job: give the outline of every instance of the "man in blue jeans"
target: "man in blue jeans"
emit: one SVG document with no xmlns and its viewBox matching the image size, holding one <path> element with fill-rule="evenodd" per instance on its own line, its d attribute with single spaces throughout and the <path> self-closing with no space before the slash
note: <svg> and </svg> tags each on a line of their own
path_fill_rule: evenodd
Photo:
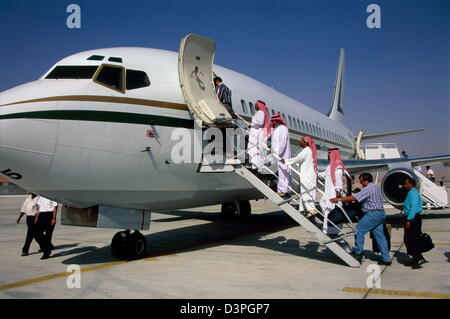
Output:
<svg viewBox="0 0 450 319">
<path fill-rule="evenodd" d="M 357 224 L 357 228 L 355 244 L 352 255 L 360 262 L 362 261 L 362 253 L 364 249 L 364 237 L 368 232 L 372 231 L 381 253 L 381 260 L 377 264 L 384 265 L 391 265 L 391 259 L 389 255 L 388 245 L 383 230 L 383 225 L 386 217 L 383 205 L 383 198 L 380 189 L 374 184 L 372 175 L 368 173 L 362 173 L 359 177 L 360 183 L 364 186 L 362 190 L 353 196 L 349 196 L 341 198 L 334 198 L 330 200 L 332 203 L 343 202 L 349 202 L 358 201 L 361 205 L 363 213 L 363 216 Z"/>
</svg>

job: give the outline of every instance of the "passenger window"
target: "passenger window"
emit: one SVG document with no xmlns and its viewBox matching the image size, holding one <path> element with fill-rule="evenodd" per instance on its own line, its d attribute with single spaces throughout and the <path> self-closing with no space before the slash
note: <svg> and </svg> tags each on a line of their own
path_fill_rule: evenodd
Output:
<svg viewBox="0 0 450 319">
<path fill-rule="evenodd" d="M 124 69 L 123 67 L 107 65 L 103 65 L 97 75 L 94 81 L 102 85 L 110 88 L 119 92 L 124 93 L 123 82 Z"/>
<path fill-rule="evenodd" d="M 243 100 L 241 100 L 242 109 L 243 113 L 247 114 L 248 112 L 247 106 L 245 101 Z"/>
<path fill-rule="evenodd" d="M 127 69 L 126 72 L 126 89 L 129 90 L 150 86 L 150 81 L 147 75 L 144 71 L 132 70 Z"/>
<path fill-rule="evenodd" d="M 252 102 L 249 102 L 250 111 L 253 116 L 255 114 L 255 110 L 254 106 Z"/>
</svg>

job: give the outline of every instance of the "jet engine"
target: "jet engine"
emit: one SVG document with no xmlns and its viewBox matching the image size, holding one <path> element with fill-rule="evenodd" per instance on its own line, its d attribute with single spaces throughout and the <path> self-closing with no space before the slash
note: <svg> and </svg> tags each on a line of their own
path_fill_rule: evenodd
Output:
<svg viewBox="0 0 450 319">
<path fill-rule="evenodd" d="M 419 188 L 420 180 L 417 176 L 412 170 L 405 168 L 396 168 L 389 171 L 384 177 L 381 183 L 381 187 L 382 193 L 384 197 L 390 204 L 399 209 L 401 209 L 406 198 L 408 191 L 403 185 L 406 177 L 412 177 L 416 182 Z"/>
</svg>

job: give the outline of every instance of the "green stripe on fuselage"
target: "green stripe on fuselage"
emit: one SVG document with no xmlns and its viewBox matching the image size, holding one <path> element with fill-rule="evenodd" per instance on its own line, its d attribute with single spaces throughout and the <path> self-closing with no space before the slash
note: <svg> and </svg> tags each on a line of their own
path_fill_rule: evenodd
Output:
<svg viewBox="0 0 450 319">
<path fill-rule="evenodd" d="M 0 120 L 5 119 L 43 119 L 66 120 L 86 121 L 109 122 L 133 124 L 152 125 L 171 127 L 179 127 L 193 129 L 194 127 L 194 121 L 191 119 L 184 119 L 172 117 L 157 115 L 133 113 L 120 112 L 104 111 L 76 110 L 49 110 L 47 111 L 43 111 L 25 112 L 0 115 Z M 326 151 L 327 147 L 317 144 L 318 150 Z M 342 155 L 351 155 L 351 153 L 341 150 Z M 291 139 L 291 144 L 298 142 Z"/>
<path fill-rule="evenodd" d="M 156 115 L 132 113 L 121 112 L 101 111 L 75 110 L 55 110 L 53 111 L 40 111 L 17 113 L 8 114 L 4 115 L 0 115 L 0 120 L 5 119 L 44 119 L 67 120 L 89 121 L 106 122 L 126 123 L 133 124 L 156 125 L 174 127 L 194 128 L 194 123 L 192 119 L 183 119 L 179 118 Z"/>
</svg>

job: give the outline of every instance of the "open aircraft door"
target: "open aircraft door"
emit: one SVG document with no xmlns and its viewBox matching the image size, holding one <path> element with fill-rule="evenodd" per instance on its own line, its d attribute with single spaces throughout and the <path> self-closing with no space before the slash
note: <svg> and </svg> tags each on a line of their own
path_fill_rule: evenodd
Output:
<svg viewBox="0 0 450 319">
<path fill-rule="evenodd" d="M 196 120 L 203 122 L 203 125 L 224 127 L 225 126 L 231 126 L 232 122 L 232 117 L 224 105 L 217 98 L 213 81 L 213 72 L 212 68 L 215 50 L 215 41 L 192 34 L 190 34 L 183 38 L 180 43 L 178 65 L 180 83 L 182 91 L 188 107 Z"/>
</svg>

